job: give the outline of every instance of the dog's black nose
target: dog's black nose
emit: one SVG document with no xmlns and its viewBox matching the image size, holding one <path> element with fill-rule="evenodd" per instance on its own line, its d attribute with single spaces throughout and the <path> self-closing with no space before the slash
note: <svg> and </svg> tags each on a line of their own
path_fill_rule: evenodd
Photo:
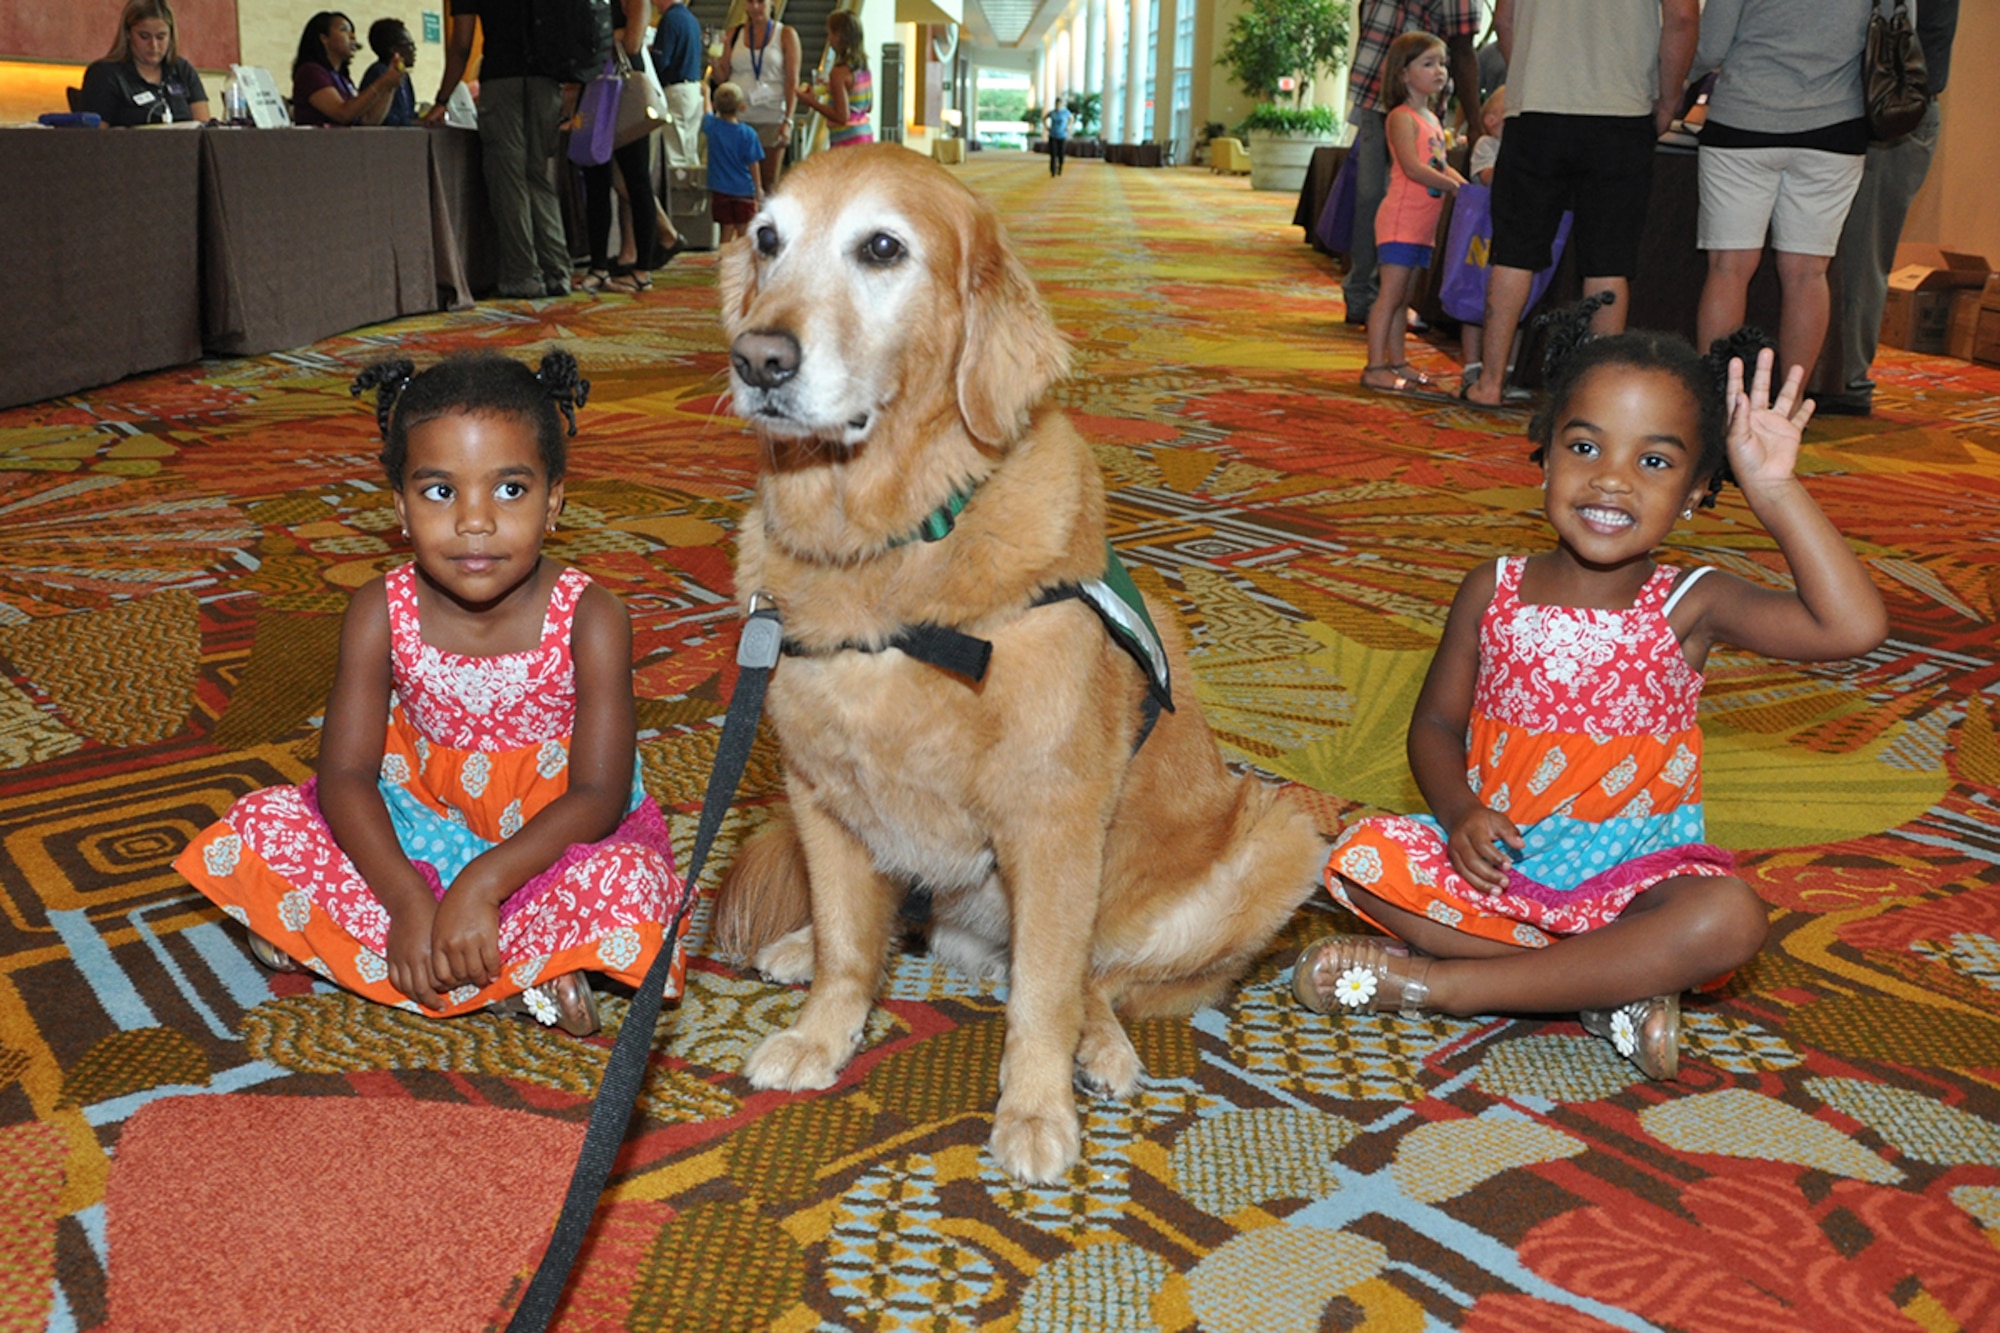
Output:
<svg viewBox="0 0 2000 1333">
<path fill-rule="evenodd" d="M 798 372 L 802 352 L 797 341 L 790 333 L 782 331 L 751 331 L 739 335 L 732 344 L 731 357 L 736 374 L 745 382 L 758 388 L 773 388 L 784 383 Z"/>
</svg>

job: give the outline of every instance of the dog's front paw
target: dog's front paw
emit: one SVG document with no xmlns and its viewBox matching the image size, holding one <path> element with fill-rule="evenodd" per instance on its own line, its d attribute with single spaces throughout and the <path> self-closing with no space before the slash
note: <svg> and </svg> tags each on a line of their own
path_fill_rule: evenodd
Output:
<svg viewBox="0 0 2000 1333">
<path fill-rule="evenodd" d="M 753 960 L 753 967 L 768 980 L 781 984 L 796 985 L 810 982 L 814 974 L 814 939 L 812 926 L 807 925 L 788 933 L 758 951 Z"/>
<path fill-rule="evenodd" d="M 1002 1099 L 988 1144 L 997 1162 L 1012 1178 L 1027 1184 L 1053 1184 L 1059 1182 L 1077 1162 L 1080 1154 L 1080 1128 L 1073 1109 L 1065 1108 L 1049 1113 L 1027 1112 L 1008 1106 Z"/>
<path fill-rule="evenodd" d="M 1085 1030 L 1075 1061 L 1075 1085 L 1086 1094 L 1126 1101 L 1136 1092 L 1144 1068 L 1124 1028 L 1114 1021 L 1105 1030 Z"/>
<path fill-rule="evenodd" d="M 765 1090 L 801 1091 L 823 1089 L 832 1085 L 852 1054 L 852 1044 L 834 1051 L 791 1028 L 768 1037 L 756 1047 L 745 1061 L 743 1073 L 754 1087 Z"/>
</svg>

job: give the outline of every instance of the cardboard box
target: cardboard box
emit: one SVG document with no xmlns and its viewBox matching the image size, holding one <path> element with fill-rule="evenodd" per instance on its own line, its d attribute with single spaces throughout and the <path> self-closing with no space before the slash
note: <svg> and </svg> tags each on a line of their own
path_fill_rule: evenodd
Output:
<svg viewBox="0 0 2000 1333">
<path fill-rule="evenodd" d="M 1889 276 L 1881 339 L 1882 344 L 1917 352 L 1944 353 L 1950 340 L 1952 293 L 1968 288 L 1984 289 L 1992 275 L 1986 257 L 1922 246 L 1898 246 L 1898 266 Z"/>
<path fill-rule="evenodd" d="M 1967 289 L 1952 293 L 1949 324 L 1945 348 L 1946 356 L 1968 361 L 1972 360 L 1976 343 L 1978 320 L 1983 308 L 1983 292 Z"/>
<path fill-rule="evenodd" d="M 1975 340 L 1971 359 L 1985 365 L 2000 366 L 2000 309 L 1982 307 L 1979 311 L 1975 328 Z"/>
</svg>

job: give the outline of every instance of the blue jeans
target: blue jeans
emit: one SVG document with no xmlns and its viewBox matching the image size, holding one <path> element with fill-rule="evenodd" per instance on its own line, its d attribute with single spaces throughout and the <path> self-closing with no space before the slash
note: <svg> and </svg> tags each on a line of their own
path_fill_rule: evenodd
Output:
<svg viewBox="0 0 2000 1333">
<path fill-rule="evenodd" d="M 1356 133 L 1349 155 L 1355 160 L 1356 201 L 1348 272 L 1342 284 L 1348 322 L 1364 322 L 1378 290 L 1376 245 L 1374 232 L 1375 216 L 1387 190 L 1389 170 L 1385 114 L 1377 109 L 1356 109 L 1351 117 Z"/>
</svg>

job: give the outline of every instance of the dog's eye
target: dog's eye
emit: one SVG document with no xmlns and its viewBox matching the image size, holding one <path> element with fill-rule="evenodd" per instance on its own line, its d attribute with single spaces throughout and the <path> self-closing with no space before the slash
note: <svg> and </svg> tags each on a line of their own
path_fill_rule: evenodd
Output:
<svg viewBox="0 0 2000 1333">
<path fill-rule="evenodd" d="M 905 246 L 897 237 L 885 232 L 879 232 L 872 235 L 863 243 L 860 253 L 863 259 L 872 264 L 886 266 L 898 262 L 906 252 Z"/>
<path fill-rule="evenodd" d="M 758 228 L 756 234 L 756 243 L 758 251 L 765 256 L 773 255 L 779 250 L 780 240 L 778 232 L 774 226 L 767 223 Z"/>
</svg>

